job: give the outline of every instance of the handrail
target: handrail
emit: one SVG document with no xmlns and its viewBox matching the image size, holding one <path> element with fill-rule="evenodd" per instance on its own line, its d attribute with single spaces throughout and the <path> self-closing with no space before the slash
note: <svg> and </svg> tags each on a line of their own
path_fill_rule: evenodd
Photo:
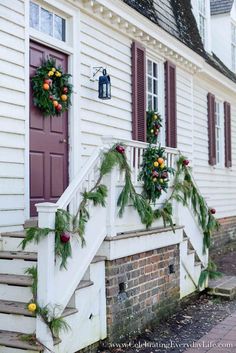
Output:
<svg viewBox="0 0 236 353">
<path fill-rule="evenodd" d="M 102 151 L 102 147 L 98 147 L 88 159 L 85 164 L 82 170 L 76 175 L 57 202 L 56 204 L 58 208 L 65 209 L 72 200 L 74 195 L 77 191 L 80 185 L 81 184 L 93 165 L 98 160 L 100 156 Z"/>
</svg>

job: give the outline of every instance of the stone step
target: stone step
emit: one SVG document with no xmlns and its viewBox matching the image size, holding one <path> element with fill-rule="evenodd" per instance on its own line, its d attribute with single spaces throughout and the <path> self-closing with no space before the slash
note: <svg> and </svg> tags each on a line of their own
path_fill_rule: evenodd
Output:
<svg viewBox="0 0 236 353">
<path fill-rule="evenodd" d="M 217 296 L 225 297 L 231 300 L 235 298 L 236 296 L 236 276 L 229 276 L 223 275 L 222 277 L 215 280 L 209 280 L 208 287 L 208 293 L 212 295 Z"/>
</svg>

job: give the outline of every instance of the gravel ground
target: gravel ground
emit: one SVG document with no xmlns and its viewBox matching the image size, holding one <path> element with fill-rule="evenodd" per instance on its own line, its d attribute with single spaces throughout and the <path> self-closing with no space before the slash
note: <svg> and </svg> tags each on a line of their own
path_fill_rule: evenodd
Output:
<svg viewBox="0 0 236 353">
<path fill-rule="evenodd" d="M 181 304 L 181 309 L 167 320 L 151 330 L 148 330 L 134 341 L 127 342 L 122 345 L 116 345 L 116 348 L 104 347 L 100 350 L 113 353 L 123 352 L 128 353 L 132 353 L 136 352 L 141 353 L 150 353 L 154 352 L 163 353 L 179 353 L 183 352 L 194 342 L 198 340 L 212 329 L 213 327 L 232 313 L 236 311 L 236 299 L 231 301 L 209 296 L 205 293 L 201 293 L 198 297 Z M 236 251 L 234 251 L 215 259 L 218 265 L 218 269 L 222 272 L 228 275 L 236 275 Z"/>
</svg>

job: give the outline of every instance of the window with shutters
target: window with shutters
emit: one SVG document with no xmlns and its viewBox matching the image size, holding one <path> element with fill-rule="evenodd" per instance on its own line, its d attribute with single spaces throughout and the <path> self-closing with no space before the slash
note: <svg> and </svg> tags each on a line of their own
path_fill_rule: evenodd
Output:
<svg viewBox="0 0 236 353">
<path fill-rule="evenodd" d="M 225 165 L 224 164 L 224 110 L 223 103 L 220 101 L 216 99 L 215 104 L 215 126 L 216 146 L 216 165 L 221 166 Z"/>
<path fill-rule="evenodd" d="M 163 120 L 162 123 L 162 128 L 158 137 L 158 142 L 165 146 L 165 129 L 164 106 L 164 72 L 163 63 L 149 57 L 147 58 L 146 69 L 146 110 L 149 110 L 157 112 L 161 115 Z"/>
</svg>

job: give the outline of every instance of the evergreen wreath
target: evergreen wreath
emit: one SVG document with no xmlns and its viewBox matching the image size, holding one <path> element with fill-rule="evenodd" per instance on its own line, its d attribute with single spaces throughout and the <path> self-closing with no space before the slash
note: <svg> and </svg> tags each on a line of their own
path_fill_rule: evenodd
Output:
<svg viewBox="0 0 236 353">
<path fill-rule="evenodd" d="M 147 142 L 151 144 L 156 144 L 157 142 L 158 137 L 160 129 L 162 126 L 162 119 L 159 113 L 157 113 L 153 111 L 148 111 L 147 114 Z"/>
<path fill-rule="evenodd" d="M 174 173 L 174 169 L 167 167 L 165 160 L 166 159 L 165 154 L 165 149 L 162 147 L 158 147 L 149 145 L 149 147 L 144 151 L 143 158 L 143 162 L 141 167 L 141 171 L 139 175 L 139 180 L 143 181 L 143 194 L 146 199 L 155 204 L 156 200 L 159 199 L 163 191 L 167 192 L 168 188 L 169 176 Z"/>
<path fill-rule="evenodd" d="M 73 87 L 69 80 L 71 75 L 67 73 L 63 73 L 63 69 L 59 66 L 57 67 L 54 59 L 51 58 L 43 62 L 41 66 L 37 68 L 36 73 L 32 78 L 33 97 L 34 105 L 39 108 L 44 116 L 59 116 L 68 110 L 71 103 L 71 96 Z"/>
</svg>

